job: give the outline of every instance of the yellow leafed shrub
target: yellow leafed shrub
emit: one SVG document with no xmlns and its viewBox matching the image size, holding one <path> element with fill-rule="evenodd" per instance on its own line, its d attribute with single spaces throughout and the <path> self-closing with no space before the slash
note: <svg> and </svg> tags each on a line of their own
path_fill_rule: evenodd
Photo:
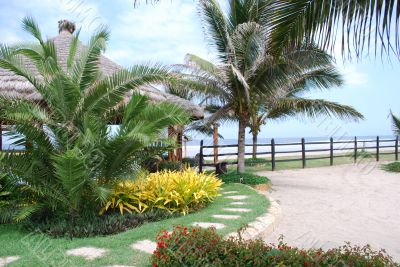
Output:
<svg viewBox="0 0 400 267">
<path fill-rule="evenodd" d="M 153 209 L 163 209 L 173 213 L 178 212 L 185 214 L 202 207 L 213 200 L 219 193 L 220 186 L 222 185 L 222 181 L 212 174 L 199 173 L 194 169 L 188 168 L 182 171 L 166 171 L 149 174 L 147 177 L 138 179 L 133 181 L 125 181 L 118 184 L 115 188 L 110 199 L 99 213 L 102 214 L 109 210 L 118 209 L 122 215 L 125 212 L 142 212 Z"/>
</svg>

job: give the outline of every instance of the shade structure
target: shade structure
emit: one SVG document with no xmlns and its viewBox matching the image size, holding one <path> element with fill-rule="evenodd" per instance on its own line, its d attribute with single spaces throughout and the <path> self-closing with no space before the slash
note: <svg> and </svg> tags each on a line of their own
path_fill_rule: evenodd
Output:
<svg viewBox="0 0 400 267">
<path fill-rule="evenodd" d="M 0 95 L 5 97 L 25 99 L 35 101 L 39 101 L 43 98 L 36 90 L 33 85 L 24 78 L 0 67 Z M 138 88 L 138 92 L 149 97 L 150 100 L 154 102 L 169 102 L 180 106 L 189 112 L 194 119 L 203 118 L 204 114 L 203 109 L 199 106 L 189 101 L 167 93 L 158 89 L 153 85 L 149 84 Z M 71 22 L 66 20 L 61 20 L 59 23 L 59 35 L 51 39 L 55 44 L 57 55 L 57 60 L 65 70 L 66 69 L 70 46 L 73 39 L 73 33 L 75 29 L 75 25 Z M 119 70 L 124 68 L 103 55 L 102 54 L 99 65 L 102 76 L 103 75 L 108 76 Z M 22 65 L 35 76 L 40 77 L 38 72 L 32 62 L 25 58 L 22 58 Z M 78 42 L 77 49 L 77 54 L 81 53 L 87 48 L 80 42 Z M 131 90 L 130 92 L 126 93 L 124 101 L 128 102 L 134 92 Z"/>
</svg>

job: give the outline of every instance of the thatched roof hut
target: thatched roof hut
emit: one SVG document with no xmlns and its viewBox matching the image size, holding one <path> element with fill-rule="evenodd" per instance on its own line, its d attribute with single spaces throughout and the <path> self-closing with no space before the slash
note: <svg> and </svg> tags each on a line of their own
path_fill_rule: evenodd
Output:
<svg viewBox="0 0 400 267">
<path fill-rule="evenodd" d="M 28 99 L 34 101 L 41 101 L 41 96 L 35 89 L 32 84 L 22 77 L 14 74 L 7 70 L 0 68 L 0 95 L 17 98 Z M 153 86 L 149 85 L 139 88 L 139 91 L 150 98 L 153 102 L 168 102 L 176 104 L 184 108 L 195 118 L 201 118 L 204 116 L 203 109 L 197 105 L 189 101 L 159 90 Z M 72 22 L 63 20 L 59 22 L 59 35 L 51 39 L 54 43 L 57 51 L 57 61 L 66 68 L 67 60 L 75 26 Z M 100 66 L 101 72 L 105 75 L 109 75 L 124 68 L 102 55 L 100 59 Z M 26 59 L 23 62 L 26 68 L 34 74 L 39 75 L 34 65 Z M 85 46 L 80 42 L 78 42 L 77 53 L 84 50 Z M 126 94 L 125 102 L 129 101 L 130 97 L 132 96 L 132 92 Z"/>
</svg>

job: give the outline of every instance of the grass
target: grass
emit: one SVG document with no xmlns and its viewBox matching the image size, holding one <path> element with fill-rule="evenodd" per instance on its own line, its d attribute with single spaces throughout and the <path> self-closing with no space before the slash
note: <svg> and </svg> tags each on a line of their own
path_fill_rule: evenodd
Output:
<svg viewBox="0 0 400 267">
<path fill-rule="evenodd" d="M 386 164 L 382 166 L 382 169 L 389 172 L 400 172 L 400 162 L 391 162 L 393 163 Z"/>
<path fill-rule="evenodd" d="M 267 184 L 271 181 L 266 177 L 264 176 L 260 176 L 249 172 L 241 173 L 240 174 L 235 171 L 231 171 L 227 173 L 222 175 L 219 175 L 219 178 L 225 183 L 241 183 L 249 185 Z"/>
<path fill-rule="evenodd" d="M 262 163 L 256 163 L 246 164 L 246 172 L 271 171 L 271 165 L 270 158 L 266 159 L 258 160 Z M 294 169 L 298 169 L 302 168 L 302 160 L 297 160 L 295 161 L 280 162 L 278 161 L 276 163 L 276 170 Z M 306 168 L 321 167 L 330 166 L 330 159 L 313 159 L 310 155 L 306 160 Z M 334 158 L 333 165 L 352 164 L 354 163 L 354 158 L 352 154 L 337 154 Z M 375 154 L 367 152 L 358 153 L 357 163 L 362 163 L 375 162 L 376 160 Z M 393 161 L 395 157 L 394 158 L 394 154 L 383 154 L 383 152 L 380 156 L 380 161 Z M 299 159 L 301 156 L 295 157 L 280 157 L 276 159 L 278 160 Z M 228 170 L 232 171 L 236 170 L 236 165 L 228 165 Z M 232 162 L 236 160 L 226 160 L 227 162 L 231 161 Z M 247 162 L 250 159 L 246 159 Z"/>
<path fill-rule="evenodd" d="M 156 234 L 162 230 L 171 230 L 174 225 L 189 225 L 195 222 L 217 222 L 226 224 L 226 228 L 218 230 L 218 233 L 225 235 L 235 231 L 264 213 L 269 204 L 267 199 L 248 186 L 237 184 L 227 184 L 222 187 L 226 191 L 237 191 L 241 194 L 247 195 L 251 198 L 244 200 L 248 203 L 242 207 L 252 209 L 252 211 L 247 213 L 239 219 L 229 221 L 227 220 L 215 219 L 210 216 L 214 214 L 235 214 L 222 210 L 232 201 L 221 196 L 203 210 L 189 215 L 157 222 L 149 223 L 137 228 L 116 235 L 100 237 L 67 239 L 63 238 L 53 239 L 46 235 L 24 232 L 14 225 L 0 225 L 0 239 L 2 242 L 2 246 L 0 250 L 0 257 L 13 256 L 19 256 L 22 258 L 8 266 L 96 266 L 119 265 L 150 266 L 149 261 L 150 255 L 130 248 L 130 245 L 140 240 L 148 239 L 155 240 Z M 78 247 L 91 246 L 99 248 L 104 248 L 109 250 L 106 256 L 90 261 L 85 260 L 80 257 L 66 256 L 64 251 Z"/>
</svg>

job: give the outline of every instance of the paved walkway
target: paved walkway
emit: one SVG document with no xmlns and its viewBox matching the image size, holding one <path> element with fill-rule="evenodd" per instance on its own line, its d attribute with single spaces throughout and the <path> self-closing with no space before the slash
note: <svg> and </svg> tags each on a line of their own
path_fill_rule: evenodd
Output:
<svg viewBox="0 0 400 267">
<path fill-rule="evenodd" d="M 303 247 L 317 247 L 328 248 L 341 245 L 350 240 L 352 244 L 364 245 L 368 243 L 375 249 L 383 248 L 398 261 L 400 261 L 400 174 L 384 172 L 375 162 L 369 164 L 350 165 L 269 172 L 261 172 L 272 180 L 273 188 L 272 197 L 278 201 L 282 207 L 283 219 L 277 230 L 264 241 L 276 243 L 280 234 L 284 235 L 284 239 L 288 244 Z"/>
</svg>

